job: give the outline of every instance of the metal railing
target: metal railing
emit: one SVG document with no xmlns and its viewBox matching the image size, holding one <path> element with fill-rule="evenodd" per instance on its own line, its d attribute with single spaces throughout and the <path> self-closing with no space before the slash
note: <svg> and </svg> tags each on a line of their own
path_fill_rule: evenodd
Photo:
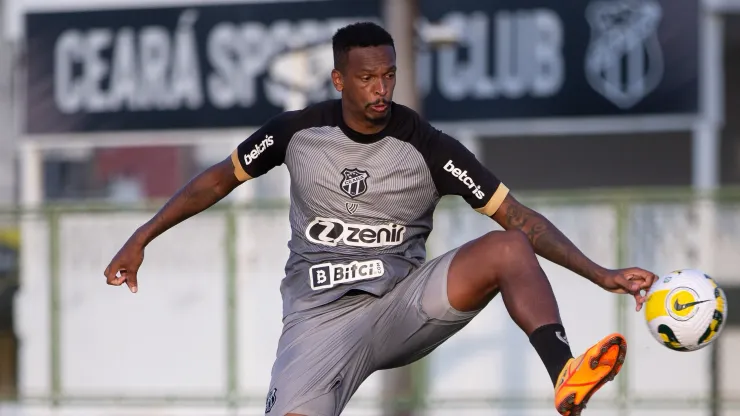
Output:
<svg viewBox="0 0 740 416">
<path fill-rule="evenodd" d="M 116 234 L 99 234 L 105 238 L 126 239 L 125 227 L 116 225 L 122 215 L 133 215 L 139 220 L 146 219 L 161 203 L 157 201 L 149 204 L 124 207 L 101 204 L 56 204 L 34 209 L 6 210 L 0 213 L 0 222 L 17 222 L 23 237 L 34 231 L 27 227 L 46 230 L 44 253 L 21 262 L 22 267 L 30 261 L 43 263 L 49 290 L 47 300 L 48 342 L 44 359 L 48 364 L 48 388 L 45 393 L 20 391 L 19 397 L 12 402 L 22 405 L 168 407 L 222 406 L 234 409 L 258 407 L 264 402 L 264 391 L 246 391 L 240 387 L 245 375 L 240 372 L 240 362 L 246 358 L 240 340 L 244 316 L 238 307 L 243 302 L 239 275 L 250 272 L 240 263 L 248 250 L 254 249 L 242 245 L 244 222 L 259 217 L 271 224 L 287 224 L 286 205 L 281 202 L 264 202 L 250 205 L 218 204 L 204 214 L 216 222 L 196 226 L 189 232 L 194 236 L 208 229 L 220 243 L 223 296 L 225 369 L 222 394 L 118 394 L 71 392 L 65 387 L 65 371 L 71 364 L 65 361 L 64 316 L 70 306 L 61 284 L 68 278 L 70 255 L 69 246 L 76 236 L 81 241 L 98 226 L 109 226 Z M 717 277 L 721 284 L 740 285 L 740 276 L 724 276 L 740 259 L 716 256 L 740 245 L 740 239 L 732 232 L 736 222 L 740 230 L 740 190 L 726 189 L 713 193 L 700 193 L 684 190 L 649 189 L 525 194 L 518 198 L 575 233 L 565 233 L 577 240 L 596 242 L 602 237 L 605 250 L 594 249 L 597 255 L 609 257 L 607 267 L 624 267 L 630 265 L 659 268 L 676 259 L 684 259 L 683 263 L 719 272 Z M 639 409 L 685 410 L 693 409 L 716 413 L 719 409 L 740 409 L 740 397 L 721 397 L 721 388 L 713 377 L 717 360 L 715 355 L 706 365 L 711 384 L 681 394 L 681 398 L 666 394 L 640 394 L 631 384 L 630 371 L 646 371 L 627 365 L 616 381 L 616 391 L 612 396 L 595 398 L 588 409 L 620 409 L 620 416 Z M 472 391 L 468 394 L 442 395 L 435 393 L 432 380 L 426 380 L 421 392 L 397 405 L 429 410 L 485 408 L 518 409 L 548 408 L 552 405 L 549 396 L 536 392 L 481 395 Z M 459 201 L 445 200 L 440 204 L 435 220 L 436 228 L 429 240 L 429 257 L 435 256 L 465 241 L 497 227 Z M 635 331 L 628 296 L 617 296 L 613 304 L 616 330 L 625 333 Z M 351 409 L 378 408 L 378 397 L 365 395 L 353 398 Z M 424 373 L 429 361 L 434 359 L 436 352 L 417 367 Z M 275 242 L 286 243 L 282 237 L 274 237 Z M 21 292 L 25 272 L 21 268 Z M 215 232 L 214 223 L 223 228 Z M 105 264 L 100 263 L 101 276 Z M 159 261 L 148 257 L 147 262 Z"/>
</svg>

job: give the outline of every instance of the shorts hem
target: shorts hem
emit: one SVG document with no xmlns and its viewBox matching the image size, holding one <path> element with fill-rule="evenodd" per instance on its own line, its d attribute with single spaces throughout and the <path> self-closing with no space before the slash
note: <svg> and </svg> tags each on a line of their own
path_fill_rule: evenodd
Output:
<svg viewBox="0 0 740 416">
<path fill-rule="evenodd" d="M 283 414 L 295 413 L 300 415 L 311 416 L 335 416 L 337 403 L 335 398 L 334 402 L 335 410 L 333 413 L 318 413 L 313 409 L 308 408 L 304 409 L 306 405 L 328 395 L 335 395 L 336 393 L 335 389 L 333 388 L 327 392 L 322 393 L 317 395 L 312 395 L 307 399 L 301 399 L 297 405 L 289 407 Z"/>
<path fill-rule="evenodd" d="M 458 319 L 447 319 L 436 317 L 430 317 L 423 307 L 423 293 L 426 291 L 431 279 L 431 273 L 422 287 L 422 296 L 419 297 L 418 303 L 418 307 L 425 317 L 431 321 L 443 322 L 452 324 L 471 320 L 481 312 L 484 308 L 472 311 L 459 311 L 450 304 L 447 288 L 447 284 L 449 277 L 449 271 L 452 262 L 461 247 L 458 247 L 449 251 L 441 256 L 440 260 L 445 263 L 441 265 L 444 275 L 444 282 L 441 286 L 439 295 L 443 301 L 446 313 L 453 316 Z"/>
</svg>

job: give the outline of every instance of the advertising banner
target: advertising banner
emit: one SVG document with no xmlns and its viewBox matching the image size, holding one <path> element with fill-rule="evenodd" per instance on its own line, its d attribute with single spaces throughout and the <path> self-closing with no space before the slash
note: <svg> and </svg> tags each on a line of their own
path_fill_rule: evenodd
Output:
<svg viewBox="0 0 740 416">
<path fill-rule="evenodd" d="M 26 134 L 209 128 L 258 126 L 275 114 L 337 96 L 329 78 L 333 63 L 330 38 L 338 28 L 355 21 L 372 20 L 381 23 L 381 0 L 334 0 L 305 2 L 257 3 L 187 7 L 28 14 L 26 20 L 27 71 Z M 541 0 L 505 0 L 493 2 L 474 0 L 422 0 L 419 27 L 429 22 L 446 24 L 460 34 L 456 45 L 433 48 L 419 44 L 417 73 L 424 114 L 431 121 L 489 120 L 629 115 L 695 114 L 698 106 L 698 12 L 696 0 L 572 0 L 564 3 Z"/>
</svg>

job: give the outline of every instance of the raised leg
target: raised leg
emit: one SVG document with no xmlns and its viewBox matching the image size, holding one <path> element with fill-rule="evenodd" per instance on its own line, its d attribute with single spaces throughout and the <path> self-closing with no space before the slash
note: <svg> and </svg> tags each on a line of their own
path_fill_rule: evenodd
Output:
<svg viewBox="0 0 740 416">
<path fill-rule="evenodd" d="M 512 319 L 527 335 L 543 362 L 555 387 L 555 406 L 562 415 L 574 416 L 580 413 L 592 395 L 619 372 L 624 361 L 626 352 L 626 342 L 620 334 L 610 334 L 574 360 L 561 320 L 557 303 L 549 281 L 540 266 L 531 244 L 521 231 L 496 231 L 487 234 L 461 247 L 452 261 L 448 272 L 447 289 L 450 306 L 461 312 L 475 311 L 484 308 L 499 292 Z"/>
<path fill-rule="evenodd" d="M 541 268 L 531 245 L 525 235 L 519 231 L 494 231 L 468 243 L 459 249 L 451 264 L 448 276 L 448 295 L 451 307 L 463 312 L 478 310 L 484 307 L 500 292 L 508 312 L 519 327 L 528 335 L 543 325 L 561 323 L 557 302 L 548 279 Z"/>
</svg>

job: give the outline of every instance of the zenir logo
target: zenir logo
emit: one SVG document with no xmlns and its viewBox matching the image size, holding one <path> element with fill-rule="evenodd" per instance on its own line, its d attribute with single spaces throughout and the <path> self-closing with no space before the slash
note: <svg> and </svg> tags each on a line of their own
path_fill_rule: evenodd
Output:
<svg viewBox="0 0 740 416">
<path fill-rule="evenodd" d="M 347 246 L 364 247 L 373 247 L 396 246 L 403 242 L 406 227 L 393 223 L 375 226 L 358 224 L 348 224 L 338 219 L 330 218 L 315 218 L 312 222 L 308 224 L 305 234 L 307 239 L 311 242 L 328 246 L 337 246 L 340 242 Z"/>
</svg>

